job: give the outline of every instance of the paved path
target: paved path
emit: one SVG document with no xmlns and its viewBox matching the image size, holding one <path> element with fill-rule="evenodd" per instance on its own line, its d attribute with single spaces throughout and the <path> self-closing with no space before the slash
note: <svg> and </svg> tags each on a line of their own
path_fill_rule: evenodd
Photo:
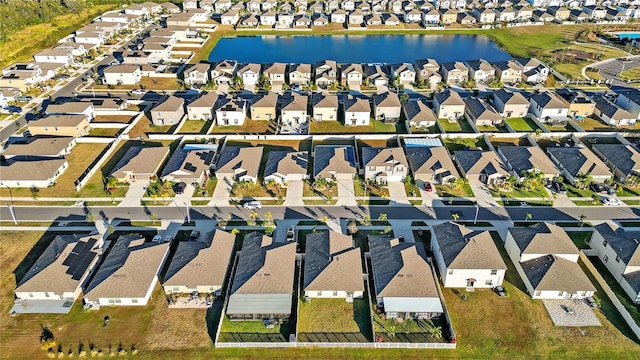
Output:
<svg viewBox="0 0 640 360">
<path fill-rule="evenodd" d="M 338 195 L 338 199 L 336 205 L 341 206 L 357 206 L 357 200 L 355 195 L 354 182 L 352 179 L 337 179 Z"/>
<path fill-rule="evenodd" d="M 288 181 L 287 186 L 287 193 L 283 206 L 304 206 L 303 197 L 303 193 L 304 181 Z"/>
<path fill-rule="evenodd" d="M 220 179 L 217 183 L 212 198 L 208 204 L 208 206 L 229 206 L 229 202 L 231 191 L 231 184 L 224 179 Z"/>
<path fill-rule="evenodd" d="M 391 206 L 411 206 L 406 194 L 404 183 L 400 182 L 389 182 L 388 184 L 390 203 Z"/>
<path fill-rule="evenodd" d="M 140 202 L 145 196 L 146 191 L 148 184 L 149 186 L 149 181 L 138 180 L 130 184 L 128 191 L 127 191 L 125 199 L 117 206 L 121 207 L 125 207 L 140 206 Z"/>
<path fill-rule="evenodd" d="M 497 203 L 489 191 L 486 185 L 479 181 L 473 181 L 472 179 L 469 183 L 475 196 L 476 201 L 479 206 L 484 207 L 494 207 L 499 205 Z"/>
</svg>

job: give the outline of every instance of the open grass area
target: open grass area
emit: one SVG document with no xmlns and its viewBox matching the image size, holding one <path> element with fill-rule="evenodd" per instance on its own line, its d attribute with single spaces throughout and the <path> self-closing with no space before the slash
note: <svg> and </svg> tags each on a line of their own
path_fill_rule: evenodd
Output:
<svg viewBox="0 0 640 360">
<path fill-rule="evenodd" d="M 534 197 L 539 198 L 545 198 L 550 197 L 543 185 L 537 185 L 532 190 L 528 190 L 516 185 L 510 190 L 490 188 L 491 192 L 493 196 L 501 196 L 507 198 L 513 198 L 517 199 L 522 198 L 530 198 Z"/>
<path fill-rule="evenodd" d="M 206 134 L 211 124 L 211 121 L 197 120 L 188 120 L 184 122 L 183 127 L 180 127 L 177 133 L 180 134 Z"/>
<path fill-rule="evenodd" d="M 572 132 L 576 130 L 567 122 L 567 123 L 563 125 L 559 124 L 560 125 L 554 125 L 546 123 L 542 123 L 549 131 L 554 132 Z"/>
<path fill-rule="evenodd" d="M 470 148 L 476 147 L 480 147 L 484 150 L 489 150 L 483 138 L 479 137 L 477 138 L 457 138 L 453 139 L 451 138 L 447 138 L 443 139 L 444 144 L 449 150 L 452 154 L 455 151 L 464 150 L 465 147 Z"/>
<path fill-rule="evenodd" d="M 512 118 L 504 120 L 517 132 L 535 132 L 538 127 L 533 120 L 526 118 Z"/>
<path fill-rule="evenodd" d="M 332 186 L 319 189 L 315 190 L 308 181 L 304 181 L 303 190 L 303 197 L 319 197 L 332 198 L 337 200 L 338 192 L 338 187 L 336 183 Z"/>
<path fill-rule="evenodd" d="M 90 131 L 89 136 L 100 137 L 115 137 L 119 132 L 124 130 L 121 128 L 94 128 Z"/>
<path fill-rule="evenodd" d="M 628 69 L 623 72 L 618 76 L 624 80 L 636 80 L 640 79 L 640 67 L 636 67 L 634 68 Z"/>
<path fill-rule="evenodd" d="M 333 134 L 356 133 L 406 133 L 406 129 L 404 127 L 403 122 L 399 122 L 396 124 L 387 124 L 379 120 L 371 119 L 369 126 L 345 126 L 342 121 L 324 121 L 320 122 L 312 121 L 310 125 L 310 134 Z"/>
<path fill-rule="evenodd" d="M 590 247 L 589 243 L 588 243 L 591 238 L 592 234 L 592 231 L 568 231 L 567 234 L 578 248 L 579 249 L 589 249 Z"/>
<path fill-rule="evenodd" d="M 577 121 L 577 124 L 586 131 L 616 131 L 615 127 L 614 127 L 594 118 L 588 117 L 580 121 Z"/>
<path fill-rule="evenodd" d="M 283 199 L 286 195 L 286 188 L 278 186 L 261 185 L 260 183 L 254 184 L 247 183 L 246 186 L 240 185 L 239 183 L 235 183 L 232 189 L 231 193 L 231 197 L 240 198 L 238 199 L 250 198 L 269 197 L 278 198 L 282 197 Z"/>
<path fill-rule="evenodd" d="M 438 121 L 442 127 L 443 130 L 447 133 L 474 133 L 473 129 L 467 120 L 462 118 L 454 122 L 450 122 L 450 121 L 446 119 L 439 119 Z"/>
<path fill-rule="evenodd" d="M 157 126 L 153 124 L 149 118 L 146 115 L 141 118 L 129 132 L 128 134 L 131 139 L 140 137 L 143 138 L 148 138 L 148 133 L 155 133 L 172 134 L 177 126 L 178 125 L 171 125 Z"/>
<path fill-rule="evenodd" d="M 451 186 L 448 184 L 437 184 L 435 186 L 438 196 L 443 198 L 456 197 L 473 197 L 474 195 L 472 190 L 469 184 L 465 184 L 461 187 L 457 186 Z"/>
<path fill-rule="evenodd" d="M 374 184 L 368 184 L 359 179 L 354 180 L 354 188 L 355 196 L 359 197 L 368 196 L 376 196 L 388 198 L 389 196 L 389 191 L 387 187 L 381 185 L 377 186 Z"/>
<path fill-rule="evenodd" d="M 346 302 L 345 299 L 312 299 L 308 302 L 303 301 L 299 302 L 298 315 L 298 333 L 360 333 L 368 335 L 367 338 L 371 338 L 371 327 L 368 308 L 366 300 L 362 299 L 354 299 L 353 303 Z"/>
<path fill-rule="evenodd" d="M 254 121 L 246 118 L 243 125 L 237 126 L 222 126 L 214 125 L 208 133 L 212 134 L 272 134 L 273 132 L 271 128 L 270 129 L 271 122 L 265 121 Z"/>
<path fill-rule="evenodd" d="M 93 121 L 91 122 L 98 123 L 120 123 L 127 124 L 131 122 L 135 116 L 127 115 L 97 115 Z"/>
<path fill-rule="evenodd" d="M 78 178 L 99 155 L 105 148 L 107 144 L 93 143 L 80 143 L 75 145 L 70 154 L 66 157 L 70 166 L 66 170 L 56 181 L 55 186 L 39 189 L 38 197 L 73 197 L 80 198 L 89 195 L 99 197 L 107 196 L 104 191 L 102 185 L 98 191 L 94 192 L 77 192 L 74 183 Z M 5 197 L 13 196 L 14 197 L 31 197 L 32 195 L 29 188 L 12 188 L 10 193 L 6 187 L 0 187 L 0 196 Z M 97 179 L 101 182 L 101 178 Z"/>
</svg>

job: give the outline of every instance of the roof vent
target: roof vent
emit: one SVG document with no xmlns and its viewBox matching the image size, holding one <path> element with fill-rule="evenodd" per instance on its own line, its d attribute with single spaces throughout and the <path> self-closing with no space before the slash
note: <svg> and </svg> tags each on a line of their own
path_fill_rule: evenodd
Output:
<svg viewBox="0 0 640 360">
<path fill-rule="evenodd" d="M 635 238 L 633 239 L 636 244 L 640 244 L 639 240 Z"/>
</svg>

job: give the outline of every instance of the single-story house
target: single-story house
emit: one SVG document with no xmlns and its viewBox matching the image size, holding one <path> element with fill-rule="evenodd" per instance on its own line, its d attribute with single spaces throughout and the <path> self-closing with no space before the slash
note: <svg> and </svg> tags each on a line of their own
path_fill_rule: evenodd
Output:
<svg viewBox="0 0 640 360">
<path fill-rule="evenodd" d="M 258 320 L 269 319 L 288 320 L 292 310 L 296 256 L 296 241 L 275 243 L 272 238 L 265 235 L 254 232 L 246 235 L 243 244 L 242 250 L 238 256 L 237 266 L 230 291 L 226 313 L 230 320 Z"/>
<path fill-rule="evenodd" d="M 399 238 L 390 238 L 383 236 L 369 235 L 368 239 L 370 251 L 371 269 L 373 276 L 376 304 L 385 314 L 388 319 L 427 319 L 440 316 L 444 313 L 432 268 L 427 260 L 425 251 L 421 243 L 408 243 Z"/>
<path fill-rule="evenodd" d="M 501 285 L 504 279 L 507 267 L 498 250 L 489 231 L 475 231 L 454 222 L 447 222 L 433 226 L 431 245 L 435 260 L 444 287 L 459 288 L 488 288 Z"/>
<path fill-rule="evenodd" d="M 362 163 L 364 178 L 366 180 L 372 180 L 378 183 L 398 182 L 402 182 L 408 174 L 408 162 L 401 147 L 384 148 L 362 147 Z"/>
<path fill-rule="evenodd" d="M 169 250 L 169 243 L 159 243 L 147 242 L 137 234 L 121 235 L 110 248 L 103 261 L 95 273 L 91 281 L 85 289 L 83 299 L 85 304 L 89 304 L 98 309 L 102 306 L 146 306 L 151 296 L 160 272 L 163 266 Z"/>
<path fill-rule="evenodd" d="M 625 144 L 599 144 L 595 143 L 592 147 L 593 152 L 600 157 L 603 161 L 611 170 L 613 172 L 616 179 L 621 182 L 626 182 L 629 177 L 635 175 L 640 175 L 640 153 L 633 145 Z"/>
<path fill-rule="evenodd" d="M 212 171 L 215 167 L 215 157 L 217 148 L 209 148 L 205 149 L 191 148 L 186 146 L 176 150 L 163 170 L 161 178 L 163 181 L 184 182 L 188 184 L 196 183 L 201 184 L 205 183 L 212 175 Z"/>
<path fill-rule="evenodd" d="M 533 299 L 550 299 L 585 298 L 593 295 L 596 289 L 577 263 L 579 256 L 579 251 L 565 231 L 561 227 L 548 223 L 539 223 L 526 227 L 519 227 L 509 228 L 505 244 L 505 248 L 524 283 L 529 293 Z"/>
<path fill-rule="evenodd" d="M 357 173 L 357 165 L 354 148 L 351 146 L 317 145 L 314 150 L 313 179 L 318 179 L 323 178 L 332 181 L 339 179 L 352 179 Z"/>
<path fill-rule="evenodd" d="M 24 159 L 57 158 L 69 154 L 76 143 L 76 139 L 72 137 L 31 136 L 19 138 L 15 141 L 11 141 L 0 155 L 0 158 L 11 159 L 9 158 Z"/>
<path fill-rule="evenodd" d="M 303 287 L 304 295 L 309 298 L 343 298 L 348 302 L 352 302 L 354 298 L 363 298 L 364 289 L 362 265 L 362 255 L 359 247 L 354 247 L 352 236 L 330 231 L 323 231 L 306 234 L 306 247 L 304 265 Z"/>
<path fill-rule="evenodd" d="M 429 147 L 425 146 L 407 146 L 405 150 L 408 163 L 414 178 L 417 181 L 441 183 L 447 183 L 461 177 L 453 162 L 447 148 L 444 146 Z"/>
<path fill-rule="evenodd" d="M 225 281 L 231 262 L 235 244 L 235 235 L 218 229 L 204 235 L 203 240 L 179 242 L 178 246 L 161 283 L 166 294 L 190 294 L 194 292 L 201 294 L 214 294 L 218 297 L 226 285 Z"/>
<path fill-rule="evenodd" d="M 151 109 L 151 115 L 152 123 L 157 126 L 170 125 L 178 124 L 185 115 L 184 104 L 185 103 L 184 99 L 171 95 L 163 97 L 154 108 Z"/>
<path fill-rule="evenodd" d="M 551 180 L 555 179 L 561 172 L 552 161 L 546 156 L 541 148 L 537 146 L 517 146 L 500 146 L 497 151 L 500 156 L 503 160 L 511 174 L 521 181 L 524 180 L 524 175 L 528 172 L 538 172 L 543 174 L 544 178 Z"/>
<path fill-rule="evenodd" d="M 503 182 L 509 177 L 509 173 L 505 165 L 496 153 L 492 151 L 462 150 L 454 152 L 454 158 L 463 176 L 471 180 L 478 180 L 486 184 L 494 184 Z"/>
<path fill-rule="evenodd" d="M 588 148 L 574 147 L 548 147 L 547 154 L 560 170 L 563 177 L 573 184 L 574 184 L 580 175 L 591 175 L 594 182 L 603 182 L 613 177 L 605 164 L 592 152 Z"/>
<path fill-rule="evenodd" d="M 263 177 L 265 182 L 274 181 L 277 183 L 284 185 L 289 181 L 299 181 L 310 178 L 307 172 L 308 164 L 308 152 L 304 151 L 270 151 L 268 155 Z"/>
<path fill-rule="evenodd" d="M 0 186 L 12 188 L 20 187 L 29 188 L 33 187 L 42 188 L 53 186 L 56 180 L 69 166 L 67 160 L 63 158 L 49 158 L 29 160 L 24 160 L 12 158 L 0 162 L 0 172 L 2 176 L 0 179 Z"/>
<path fill-rule="evenodd" d="M 259 168 L 264 148 L 262 147 L 247 147 L 225 146 L 221 152 L 217 163 L 216 172 L 216 176 L 219 180 L 236 181 L 247 181 L 255 183 L 257 181 Z"/>
<path fill-rule="evenodd" d="M 115 177 L 120 182 L 126 182 L 130 183 L 134 182 L 139 178 L 143 181 L 147 181 L 151 178 L 156 176 L 164 162 L 170 151 L 170 147 L 153 147 L 131 146 L 119 161 L 117 162 L 109 176 Z"/>
</svg>

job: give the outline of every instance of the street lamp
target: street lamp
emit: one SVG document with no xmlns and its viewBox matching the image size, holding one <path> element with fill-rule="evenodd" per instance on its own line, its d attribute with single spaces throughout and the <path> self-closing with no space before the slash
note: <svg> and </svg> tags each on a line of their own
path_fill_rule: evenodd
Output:
<svg viewBox="0 0 640 360">
<path fill-rule="evenodd" d="M 479 210 L 479 206 L 476 202 L 475 207 L 476 208 L 474 220 L 474 226 L 477 222 L 478 214 Z"/>
<path fill-rule="evenodd" d="M 16 224 L 17 226 L 18 222 L 15 213 L 14 207 L 14 203 L 12 195 L 12 191 L 10 187 L 8 186 L 6 186 L 9 191 L 10 195 L 11 204 L 6 204 L 9 209 L 9 210 L 15 225 Z"/>
</svg>

